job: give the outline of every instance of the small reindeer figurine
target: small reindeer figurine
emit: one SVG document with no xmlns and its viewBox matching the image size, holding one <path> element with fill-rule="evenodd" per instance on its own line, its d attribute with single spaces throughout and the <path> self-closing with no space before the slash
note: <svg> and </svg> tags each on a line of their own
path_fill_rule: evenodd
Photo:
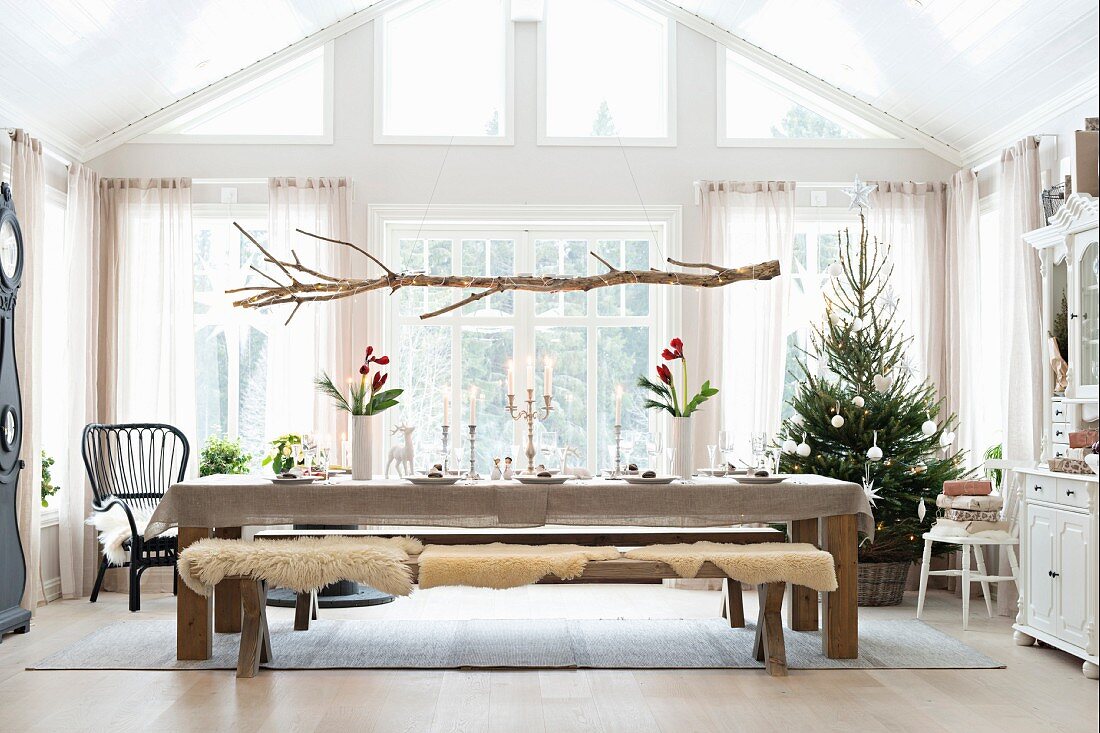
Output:
<svg viewBox="0 0 1100 733">
<path fill-rule="evenodd" d="M 408 426 L 403 422 L 392 429 L 391 434 L 395 435 L 400 432 L 403 436 L 403 441 L 393 445 L 390 449 L 385 471 L 385 477 L 389 478 L 390 465 L 395 464 L 398 475 L 400 477 L 413 474 L 414 447 L 412 439 L 412 435 L 415 430 L 415 426 Z"/>
</svg>

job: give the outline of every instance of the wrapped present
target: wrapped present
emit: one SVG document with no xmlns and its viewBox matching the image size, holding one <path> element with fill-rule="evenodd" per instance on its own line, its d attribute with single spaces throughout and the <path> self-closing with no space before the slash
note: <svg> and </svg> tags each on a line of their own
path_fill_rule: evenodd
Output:
<svg viewBox="0 0 1100 733">
<path fill-rule="evenodd" d="M 1089 448 L 1100 439 L 1100 431 L 1094 430 L 1086 430 L 1082 431 L 1071 431 L 1069 434 L 1069 446 L 1071 449 L 1078 448 Z"/>
<path fill-rule="evenodd" d="M 983 522 L 998 522 L 1001 518 L 999 510 L 996 511 L 992 510 L 985 511 L 977 510 L 955 509 L 944 509 L 944 518 L 950 520 L 964 522 L 980 521 Z"/>
<path fill-rule="evenodd" d="M 951 481 L 945 481 L 943 485 L 943 493 L 949 496 L 980 496 L 992 494 L 992 483 L 988 480 L 953 480 Z"/>
<path fill-rule="evenodd" d="M 979 496 L 962 495 L 958 496 L 949 496 L 945 494 L 939 494 L 936 499 L 936 507 L 944 509 L 953 509 L 983 511 L 999 511 L 1003 505 L 1003 498 L 999 495 L 994 494 Z"/>
</svg>

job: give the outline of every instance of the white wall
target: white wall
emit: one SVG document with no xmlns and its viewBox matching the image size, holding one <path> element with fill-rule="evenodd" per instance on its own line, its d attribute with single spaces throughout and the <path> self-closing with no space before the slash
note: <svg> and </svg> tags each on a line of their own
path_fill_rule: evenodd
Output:
<svg viewBox="0 0 1100 733">
<path fill-rule="evenodd" d="M 355 180 L 355 232 L 359 241 L 366 241 L 366 204 L 420 204 L 426 202 L 446 148 L 442 146 L 373 145 L 372 134 L 373 28 L 370 23 L 337 40 L 335 51 L 335 140 L 333 145 L 202 145 L 126 144 L 90 162 L 104 176 L 188 176 L 199 178 L 341 175 Z M 715 42 L 680 26 L 678 30 L 678 147 L 626 149 L 645 204 L 683 204 L 685 256 L 689 256 L 701 236 L 698 210 L 693 206 L 692 181 L 699 179 L 792 179 L 802 181 L 845 181 L 858 174 L 867 179 L 944 180 L 955 171 L 949 163 L 921 149 L 837 149 L 719 148 L 716 144 L 716 81 Z M 434 200 L 441 204 L 638 204 L 634 190 L 619 147 L 540 147 L 536 145 L 536 25 L 516 24 L 515 146 L 456 146 L 451 150 Z"/>
</svg>

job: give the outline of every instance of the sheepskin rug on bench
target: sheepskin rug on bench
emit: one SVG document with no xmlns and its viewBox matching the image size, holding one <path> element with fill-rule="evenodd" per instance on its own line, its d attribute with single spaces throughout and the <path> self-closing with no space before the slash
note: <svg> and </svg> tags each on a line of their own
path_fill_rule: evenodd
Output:
<svg viewBox="0 0 1100 733">
<path fill-rule="evenodd" d="M 240 540 L 207 538 L 190 545 L 181 552 L 178 563 L 180 577 L 189 588 L 202 595 L 208 595 L 210 588 L 226 577 L 239 576 L 265 580 L 271 585 L 300 593 L 311 591 L 341 580 L 355 581 L 392 595 L 407 596 L 412 592 L 411 570 L 405 562 L 424 548 L 420 541 L 409 537 L 330 537 L 305 537 L 283 540 L 244 542 Z"/>
<path fill-rule="evenodd" d="M 623 556 L 630 559 L 665 562 L 683 578 L 693 578 L 705 562 L 711 562 L 731 578 L 750 584 L 785 582 L 810 588 L 819 591 L 836 591 L 837 585 L 833 555 L 806 543 L 771 543 L 741 544 L 699 542 L 692 544 L 677 544 L 655 545 L 630 549 Z"/>
<path fill-rule="evenodd" d="M 531 546 L 492 543 L 481 545 L 453 546 L 428 545 L 419 556 L 419 588 L 424 589 L 442 586 L 467 586 L 498 589 L 515 588 L 535 583 L 550 574 L 562 580 L 568 580 L 582 576 L 589 561 L 620 559 L 621 553 L 616 547 L 588 547 L 568 544 Z"/>
</svg>

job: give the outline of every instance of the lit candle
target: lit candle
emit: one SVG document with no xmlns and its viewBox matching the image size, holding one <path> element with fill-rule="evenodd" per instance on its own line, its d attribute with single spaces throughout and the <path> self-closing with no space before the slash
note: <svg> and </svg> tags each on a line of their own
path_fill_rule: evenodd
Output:
<svg viewBox="0 0 1100 733">
<path fill-rule="evenodd" d="M 527 362 L 526 387 L 529 390 L 533 391 L 535 387 L 535 373 L 533 357 L 529 356 Z"/>
<path fill-rule="evenodd" d="M 615 416 L 614 423 L 617 427 L 621 425 L 621 414 L 623 390 L 622 385 L 616 385 L 615 394 Z"/>
<path fill-rule="evenodd" d="M 477 389 L 475 386 L 471 386 L 469 391 L 470 399 L 470 405 L 469 409 L 470 419 L 469 425 L 476 425 L 477 395 Z"/>
<path fill-rule="evenodd" d="M 550 358 L 546 357 L 544 361 L 544 395 L 548 396 L 552 396 L 552 377 L 553 373 L 552 368 L 552 363 Z"/>
<path fill-rule="evenodd" d="M 514 382 L 514 364 L 512 359 L 509 359 L 506 364 L 507 374 L 507 395 L 515 395 Z"/>
<path fill-rule="evenodd" d="M 445 427 L 449 425 L 449 416 L 450 398 L 449 396 L 450 388 L 446 387 L 443 391 L 442 396 L 442 413 L 443 411 L 442 423 Z"/>
</svg>

